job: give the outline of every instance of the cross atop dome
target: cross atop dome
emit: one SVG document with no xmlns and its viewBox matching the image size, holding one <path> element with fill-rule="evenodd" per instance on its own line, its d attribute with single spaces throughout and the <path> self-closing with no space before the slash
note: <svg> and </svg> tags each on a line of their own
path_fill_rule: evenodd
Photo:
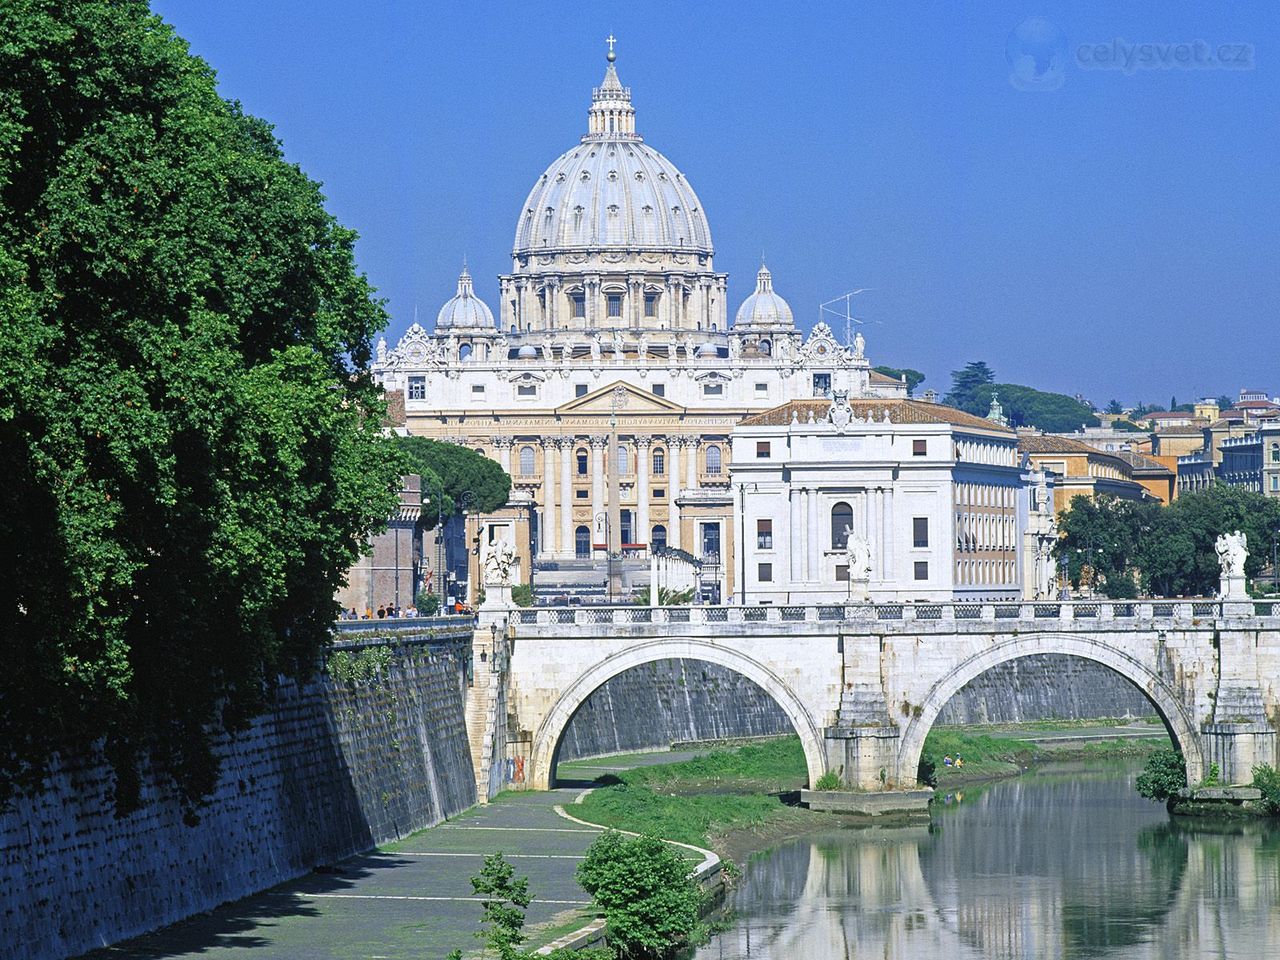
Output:
<svg viewBox="0 0 1280 960">
<path fill-rule="evenodd" d="M 611 32 L 605 41 L 609 46 L 607 57 L 608 65 L 601 85 L 593 89 L 591 106 L 589 110 L 589 131 L 583 140 L 616 139 L 639 140 L 635 132 L 634 109 L 631 103 L 630 89 L 622 85 L 616 71 L 614 45 L 617 41 Z"/>
</svg>

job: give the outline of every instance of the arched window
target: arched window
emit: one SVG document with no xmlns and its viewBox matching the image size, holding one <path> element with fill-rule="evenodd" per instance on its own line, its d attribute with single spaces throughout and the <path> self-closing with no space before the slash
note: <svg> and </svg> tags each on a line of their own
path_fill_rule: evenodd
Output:
<svg viewBox="0 0 1280 960">
<path fill-rule="evenodd" d="M 535 474 L 535 452 L 533 447 L 527 445 L 520 448 L 520 459 L 519 461 L 521 474 L 528 476 Z"/>
<path fill-rule="evenodd" d="M 623 446 L 619 446 L 617 452 L 617 468 L 619 475 L 630 474 L 630 461 L 627 448 Z"/>
<path fill-rule="evenodd" d="M 771 355 L 771 343 L 768 339 L 764 339 L 758 342 L 758 349 L 759 353 L 766 356 Z"/>
<path fill-rule="evenodd" d="M 654 476 L 661 476 L 665 475 L 665 450 L 661 448 L 656 448 L 652 454 L 652 472 Z"/>
<path fill-rule="evenodd" d="M 720 475 L 722 471 L 722 454 L 719 446 L 714 444 L 707 447 L 705 456 L 706 468 L 707 475 Z"/>
<path fill-rule="evenodd" d="M 843 550 L 847 548 L 848 531 L 853 525 L 853 509 L 847 502 L 839 502 L 832 507 L 831 514 L 831 549 L 836 550 Z"/>
<path fill-rule="evenodd" d="M 589 527 L 580 524 L 575 531 L 575 556 L 578 558 L 588 558 L 591 553 L 591 539 Z"/>
<path fill-rule="evenodd" d="M 1276 463 L 1280 463 L 1280 442 L 1273 442 L 1270 447 L 1271 462 Z"/>
<path fill-rule="evenodd" d="M 463 361 L 467 360 L 471 357 L 473 350 L 472 345 L 468 343 L 461 344 L 459 351 L 459 359 Z"/>
<path fill-rule="evenodd" d="M 577 474 L 581 476 L 587 475 L 589 471 L 589 457 L 586 448 L 579 448 L 576 452 L 576 464 Z"/>
<path fill-rule="evenodd" d="M 653 526 L 650 539 L 650 545 L 651 549 L 664 549 L 667 545 L 667 532 L 664 525 L 658 524 Z"/>
</svg>

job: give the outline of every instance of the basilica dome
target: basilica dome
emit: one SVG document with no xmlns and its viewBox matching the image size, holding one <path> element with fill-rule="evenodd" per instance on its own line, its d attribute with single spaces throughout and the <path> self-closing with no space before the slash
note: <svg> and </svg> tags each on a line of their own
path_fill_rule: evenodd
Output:
<svg viewBox="0 0 1280 960">
<path fill-rule="evenodd" d="M 794 327 L 793 313 L 787 302 L 773 290 L 771 274 L 763 262 L 757 275 L 757 285 L 755 291 L 745 299 L 737 312 L 734 323 L 735 328 L 786 327 Z"/>
<path fill-rule="evenodd" d="M 468 269 L 464 266 L 458 281 L 457 293 L 443 305 L 437 316 L 436 331 L 455 330 L 473 330 L 485 328 L 492 329 L 496 326 L 491 309 L 474 293 L 473 282 Z"/>
<path fill-rule="evenodd" d="M 636 135 L 630 89 L 621 85 L 611 58 L 602 85 L 593 90 L 588 132 L 580 143 L 556 159 L 536 181 L 522 209 L 515 233 L 514 252 L 516 256 L 568 250 L 618 249 L 713 254 L 709 224 L 694 189 L 673 163 Z"/>
</svg>

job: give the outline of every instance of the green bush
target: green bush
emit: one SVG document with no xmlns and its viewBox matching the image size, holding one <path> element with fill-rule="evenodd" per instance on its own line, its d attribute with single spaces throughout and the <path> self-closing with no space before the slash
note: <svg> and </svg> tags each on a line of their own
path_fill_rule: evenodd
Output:
<svg viewBox="0 0 1280 960">
<path fill-rule="evenodd" d="M 839 789 L 841 785 L 840 776 L 834 771 L 827 771 L 818 778 L 814 785 L 813 789 L 820 791 L 829 791 Z"/>
<path fill-rule="evenodd" d="M 1140 795 L 1148 799 L 1165 802 L 1187 786 L 1185 762 L 1181 754 L 1175 750 L 1160 750 L 1152 754 L 1148 759 L 1143 773 L 1138 776 L 1136 786 Z"/>
<path fill-rule="evenodd" d="M 1263 793 L 1259 804 L 1267 814 L 1274 816 L 1280 815 L 1280 772 L 1266 763 L 1253 768 L 1253 778 L 1252 785 Z"/>
<path fill-rule="evenodd" d="M 601 909 L 608 924 L 610 943 L 623 958 L 663 958 L 691 941 L 698 929 L 702 896 L 698 883 L 690 876 L 688 863 L 667 844 L 652 836 L 629 838 L 610 830 L 592 844 L 577 872 L 577 879 Z"/>
<path fill-rule="evenodd" d="M 517 584 L 512 587 L 511 591 L 512 601 L 519 607 L 531 607 L 534 601 L 533 594 L 533 590 L 531 584 Z"/>
<path fill-rule="evenodd" d="M 1201 787 L 1213 787 L 1220 785 L 1220 768 L 1218 764 L 1211 762 L 1207 771 L 1200 784 Z"/>
<path fill-rule="evenodd" d="M 429 617 L 436 615 L 440 609 L 441 603 L 440 597 L 436 593 L 420 592 L 415 599 L 415 605 L 417 608 L 420 616 Z"/>
</svg>

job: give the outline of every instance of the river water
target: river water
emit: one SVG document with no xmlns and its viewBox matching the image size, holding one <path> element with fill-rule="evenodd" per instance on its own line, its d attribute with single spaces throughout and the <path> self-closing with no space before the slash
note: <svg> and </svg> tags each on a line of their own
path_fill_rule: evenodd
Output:
<svg viewBox="0 0 1280 960">
<path fill-rule="evenodd" d="M 1133 788 L 1137 769 L 1125 764 L 1108 768 L 1056 765 L 1005 782 L 956 793 L 935 804 L 932 826 L 893 828 L 847 828 L 794 840 L 751 860 L 728 900 L 733 925 L 695 953 L 698 960 L 830 960 L 871 957 L 887 960 L 1038 958 L 1243 958 L 1280 958 L 1280 830 L 1271 824 L 1173 821 L 1161 805 L 1140 799 Z"/>
</svg>

